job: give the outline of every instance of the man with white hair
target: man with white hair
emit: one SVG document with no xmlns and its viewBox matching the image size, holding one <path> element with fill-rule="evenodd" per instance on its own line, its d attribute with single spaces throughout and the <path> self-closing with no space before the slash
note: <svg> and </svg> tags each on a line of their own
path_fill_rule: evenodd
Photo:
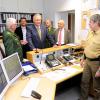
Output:
<svg viewBox="0 0 100 100">
<path fill-rule="evenodd" d="M 15 33 L 14 34 L 16 27 L 16 19 L 12 18 L 8 18 L 6 22 L 6 29 L 3 33 L 3 41 L 4 43 L 6 56 L 8 56 L 16 52 L 18 52 L 18 54 L 20 58 L 21 62 L 23 59 L 23 57 L 21 45 L 19 40 Z"/>
<path fill-rule="evenodd" d="M 58 28 L 55 33 L 55 36 L 56 44 L 59 46 L 69 43 L 69 33 L 64 27 L 64 19 L 63 21 L 62 19 L 58 21 Z"/>
<path fill-rule="evenodd" d="M 40 14 L 35 14 L 33 17 L 33 24 L 30 28 L 30 29 L 32 33 L 30 38 L 29 39 L 29 45 L 31 49 L 31 50 L 42 49 L 46 47 L 46 40 L 47 38 L 52 46 L 54 45 L 54 41 L 50 35 L 48 33 L 46 27 L 44 27 L 41 23 L 42 18 Z"/>
</svg>

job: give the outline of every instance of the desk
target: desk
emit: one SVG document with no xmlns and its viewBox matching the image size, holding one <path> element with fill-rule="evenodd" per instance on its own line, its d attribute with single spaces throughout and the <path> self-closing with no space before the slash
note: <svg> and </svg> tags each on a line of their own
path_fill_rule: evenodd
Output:
<svg viewBox="0 0 100 100">
<path fill-rule="evenodd" d="M 63 50 L 68 48 L 72 46 L 63 45 L 65 46 L 60 46 L 54 47 L 43 49 L 38 50 L 39 53 L 35 53 L 35 51 L 31 51 L 27 52 L 27 59 L 33 63 L 34 63 L 34 60 L 36 56 L 34 55 L 46 54 L 44 53 L 54 52 L 59 50 Z"/>
<path fill-rule="evenodd" d="M 41 76 L 42 77 L 42 81 L 41 79 L 40 82 L 36 91 L 40 93 L 42 95 L 42 99 L 40 100 L 54 100 L 55 96 L 56 86 L 56 84 L 61 83 L 61 82 L 69 79 L 81 73 L 82 73 L 83 69 L 79 66 L 72 66 L 72 68 L 76 68 L 78 71 L 69 75 L 70 76 L 65 76 L 65 77 L 58 79 L 60 80 L 55 81 L 48 79 L 46 78 L 48 77 L 42 76 L 40 73 L 34 74 L 29 75 L 28 79 L 27 77 L 22 77 L 18 80 L 9 88 L 4 97 L 4 100 L 13 100 L 11 99 L 18 100 L 37 100 L 33 98 L 25 98 L 20 96 L 24 88 L 31 77 L 39 77 Z M 34 51 L 31 51 L 27 53 L 27 57 L 30 61 L 34 63 L 34 59 L 33 55 L 44 53 L 53 52 L 59 50 L 61 50 L 71 47 L 71 46 L 64 45 L 66 46 L 61 46 L 54 48 L 50 48 L 44 49 L 39 51 L 39 53 L 35 53 Z M 65 66 L 62 65 L 58 68 L 61 68 Z M 51 69 L 50 71 L 52 71 Z M 54 76 L 53 78 L 55 78 Z"/>
<path fill-rule="evenodd" d="M 67 51 L 69 54 L 71 48 L 72 49 L 78 49 L 82 47 L 80 45 L 74 46 L 66 45 L 62 45 L 64 46 L 60 46 L 48 48 L 39 50 L 38 53 L 35 53 L 35 51 L 31 51 L 27 52 L 27 59 L 33 63 L 37 65 L 36 66 L 40 72 L 41 73 L 48 72 L 52 70 L 49 68 L 48 69 L 45 63 L 46 55 L 50 54 L 51 52 L 56 58 L 64 55 L 65 54 L 63 50 L 67 49 L 69 51 Z M 66 66 L 61 63 L 61 65 L 57 67 L 59 67 L 59 68 L 64 66 Z M 40 67 L 41 66 L 43 67 Z"/>
<path fill-rule="evenodd" d="M 38 74 L 34 74 L 27 77 L 23 77 L 23 76 L 18 80 L 9 88 L 4 97 L 4 100 L 36 100 L 38 99 L 32 98 L 25 98 L 20 96 L 24 88 L 31 77 L 38 77 L 41 75 L 37 73 Z M 40 100 L 54 100 L 55 96 L 55 94 L 56 84 L 48 79 L 46 78 L 42 78 L 40 81 L 36 91 L 40 93 L 42 95 L 42 99 Z"/>
<path fill-rule="evenodd" d="M 73 66 L 73 68 L 75 68 L 79 70 L 78 72 L 74 73 L 69 76 L 67 76 L 63 78 L 58 80 L 59 81 L 55 81 L 45 78 L 47 77 L 42 77 L 39 73 L 28 75 L 30 76 L 25 77 L 23 76 L 20 78 L 13 84 L 12 85 L 8 90 L 5 95 L 4 98 L 4 100 L 14 100 L 12 99 L 17 100 L 36 100 L 38 99 L 32 98 L 25 98 L 20 96 L 23 90 L 30 78 L 35 77 L 40 77 L 40 75 L 42 79 L 40 81 L 36 91 L 40 93 L 42 95 L 42 99 L 40 100 L 54 100 L 55 96 L 56 86 L 57 84 L 62 82 L 63 81 L 67 80 L 81 73 L 82 73 L 83 70 L 81 70 L 83 69 L 77 66 Z"/>
</svg>

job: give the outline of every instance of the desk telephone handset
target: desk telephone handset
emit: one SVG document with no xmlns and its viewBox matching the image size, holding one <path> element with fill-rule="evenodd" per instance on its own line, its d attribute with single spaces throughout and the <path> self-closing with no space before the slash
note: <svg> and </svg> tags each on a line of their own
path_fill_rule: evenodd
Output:
<svg viewBox="0 0 100 100">
<path fill-rule="evenodd" d="M 53 67 L 60 65 L 59 61 L 56 59 L 55 58 L 54 54 L 50 54 L 46 56 L 46 58 L 45 62 L 50 68 Z"/>
<path fill-rule="evenodd" d="M 69 55 L 65 56 L 62 57 L 65 59 L 67 60 L 65 61 L 69 61 L 73 60 L 73 57 Z"/>
</svg>

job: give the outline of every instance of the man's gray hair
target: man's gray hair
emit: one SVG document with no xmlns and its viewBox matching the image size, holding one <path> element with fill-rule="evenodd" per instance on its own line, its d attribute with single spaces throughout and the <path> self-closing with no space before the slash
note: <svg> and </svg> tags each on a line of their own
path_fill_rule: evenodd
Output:
<svg viewBox="0 0 100 100">
<path fill-rule="evenodd" d="M 7 30 L 8 29 L 10 29 L 11 25 L 16 24 L 16 19 L 14 18 L 7 18 L 6 23 Z"/>
<path fill-rule="evenodd" d="M 97 22 L 100 27 L 100 14 L 95 14 L 91 16 L 90 19 L 91 20 L 94 22 Z"/>
<path fill-rule="evenodd" d="M 34 15 L 33 18 L 34 19 L 38 17 L 42 17 L 41 18 L 43 17 L 38 13 Z"/>
</svg>

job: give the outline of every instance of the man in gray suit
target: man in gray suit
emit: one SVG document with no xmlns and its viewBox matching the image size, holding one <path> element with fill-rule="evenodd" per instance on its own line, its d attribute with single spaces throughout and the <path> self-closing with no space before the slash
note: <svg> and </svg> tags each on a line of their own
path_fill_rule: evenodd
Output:
<svg viewBox="0 0 100 100">
<path fill-rule="evenodd" d="M 56 44 L 59 46 L 69 43 L 69 34 L 67 33 L 69 33 L 64 27 L 64 20 L 59 20 L 58 23 L 58 28 L 55 33 L 55 36 Z"/>
</svg>

